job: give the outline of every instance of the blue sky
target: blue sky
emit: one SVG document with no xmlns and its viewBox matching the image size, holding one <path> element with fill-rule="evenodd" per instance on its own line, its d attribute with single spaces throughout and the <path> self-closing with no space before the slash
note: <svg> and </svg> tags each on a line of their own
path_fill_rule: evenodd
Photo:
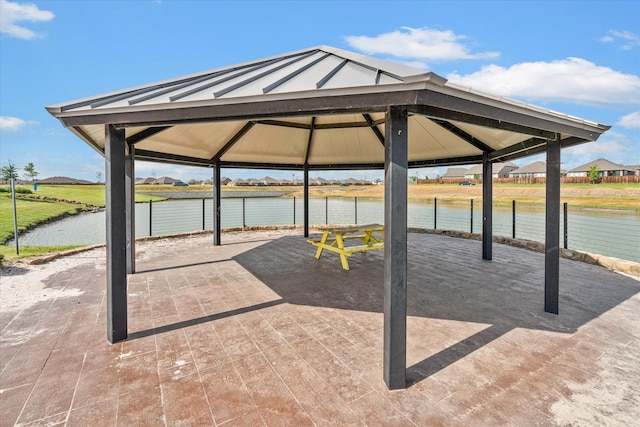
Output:
<svg viewBox="0 0 640 427">
<path fill-rule="evenodd" d="M 464 86 L 521 100 L 612 126 L 598 141 L 562 151 L 563 168 L 567 170 L 601 157 L 625 165 L 640 164 L 640 1 L 422 1 L 418 2 L 332 1 L 231 2 L 211 1 L 0 1 L 0 164 L 14 163 L 20 170 L 32 161 L 42 177 L 67 176 L 95 181 L 97 171 L 104 171 L 104 159 L 47 113 L 44 106 L 146 83 L 318 45 L 329 45 L 411 65 L 434 72 Z M 210 178 L 210 169 L 137 162 L 137 176 L 170 176 L 184 180 Z M 292 177 L 292 172 L 224 170 L 223 175 L 231 177 Z M 382 177 L 382 171 L 317 173 L 327 178 Z M 413 170 L 421 177 L 443 175 L 447 168 Z M 522 166 L 545 156 L 535 156 L 515 162 Z"/>
</svg>

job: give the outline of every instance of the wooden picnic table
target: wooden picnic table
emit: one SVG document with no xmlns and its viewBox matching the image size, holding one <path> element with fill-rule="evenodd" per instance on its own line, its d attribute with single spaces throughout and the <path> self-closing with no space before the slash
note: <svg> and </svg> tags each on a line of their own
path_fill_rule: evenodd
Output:
<svg viewBox="0 0 640 427">
<path fill-rule="evenodd" d="M 355 252 L 365 252 L 371 250 L 379 250 L 384 248 L 384 227 L 379 224 L 367 224 L 362 225 L 335 227 L 316 227 L 315 229 L 323 234 L 319 240 L 312 239 L 306 240 L 310 243 L 318 248 L 316 252 L 315 258 L 319 259 L 325 249 L 339 254 L 343 270 L 349 270 L 347 258 Z M 362 244 L 354 245 L 345 245 L 345 241 L 359 240 Z"/>
</svg>

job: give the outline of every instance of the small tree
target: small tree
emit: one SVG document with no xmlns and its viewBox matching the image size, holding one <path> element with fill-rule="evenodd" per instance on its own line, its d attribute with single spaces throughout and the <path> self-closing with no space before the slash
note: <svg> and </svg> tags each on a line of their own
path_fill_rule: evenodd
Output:
<svg viewBox="0 0 640 427">
<path fill-rule="evenodd" d="M 35 170 L 35 165 L 31 162 L 26 166 L 24 167 L 25 175 L 26 177 L 32 181 L 36 181 L 35 180 L 39 174 L 40 173 Z"/>
<path fill-rule="evenodd" d="M 4 166 L 0 169 L 0 172 L 3 180 L 9 181 L 12 179 L 17 180 L 19 175 L 18 176 L 18 171 L 15 166 L 13 162 L 10 160 L 8 160 L 8 165 Z"/>
<path fill-rule="evenodd" d="M 409 178 L 409 182 L 412 184 L 416 184 L 418 179 L 418 177 L 416 176 L 410 176 Z"/>
<path fill-rule="evenodd" d="M 588 171 L 588 176 L 592 184 L 597 184 L 601 182 L 601 177 L 597 165 L 593 165 L 589 168 L 591 169 Z"/>
</svg>

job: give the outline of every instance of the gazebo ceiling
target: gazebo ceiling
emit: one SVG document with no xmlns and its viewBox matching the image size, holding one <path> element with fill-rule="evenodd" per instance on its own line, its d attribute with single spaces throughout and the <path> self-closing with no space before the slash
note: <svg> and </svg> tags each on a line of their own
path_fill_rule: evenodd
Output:
<svg viewBox="0 0 640 427">
<path fill-rule="evenodd" d="M 106 124 L 124 128 L 127 142 L 135 145 L 136 159 L 207 166 L 219 162 L 224 167 L 265 167 L 300 170 L 305 164 L 311 169 L 350 168 L 382 168 L 384 163 L 385 110 L 390 106 L 406 106 L 409 114 L 408 147 L 409 166 L 450 165 L 480 162 L 485 151 L 493 161 L 508 160 L 544 151 L 547 140 L 560 133 L 562 147 L 596 140 L 609 127 L 512 100 L 480 93 L 451 84 L 436 74 L 330 47 L 322 46 L 312 48 L 51 106 L 46 109 L 86 142 L 104 155 Z"/>
</svg>

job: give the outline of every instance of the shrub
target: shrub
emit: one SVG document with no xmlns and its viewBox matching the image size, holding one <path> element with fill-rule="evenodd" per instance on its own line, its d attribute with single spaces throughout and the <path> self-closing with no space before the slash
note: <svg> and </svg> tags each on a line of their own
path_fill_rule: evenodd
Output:
<svg viewBox="0 0 640 427">
<path fill-rule="evenodd" d="M 16 193 L 23 194 L 33 194 L 33 191 L 27 188 L 21 188 L 21 187 L 15 189 Z M 0 193 L 10 193 L 11 191 L 12 190 L 8 187 L 6 187 L 2 186 L 4 187 L 0 187 Z"/>
</svg>

